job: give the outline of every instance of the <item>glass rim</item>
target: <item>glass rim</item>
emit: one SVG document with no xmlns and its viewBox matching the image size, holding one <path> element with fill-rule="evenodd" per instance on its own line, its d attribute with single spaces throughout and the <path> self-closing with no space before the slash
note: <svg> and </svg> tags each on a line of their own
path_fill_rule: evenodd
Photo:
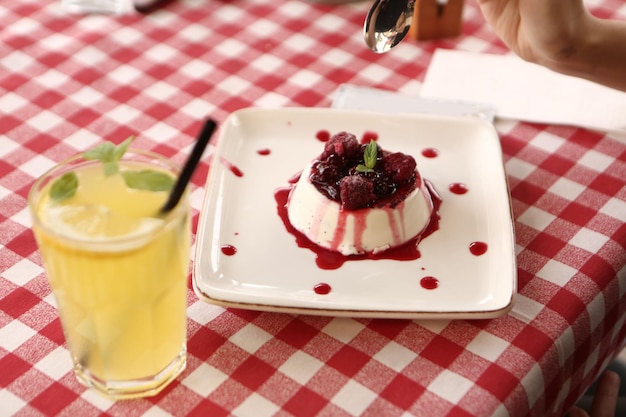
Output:
<svg viewBox="0 0 626 417">
<path fill-rule="evenodd" d="M 40 175 L 32 184 L 27 195 L 27 205 L 31 215 L 32 222 L 47 234 L 63 242 L 70 242 L 75 245 L 80 244 L 89 245 L 90 248 L 102 248 L 112 245 L 117 245 L 127 243 L 146 241 L 152 236 L 157 235 L 177 220 L 189 212 L 189 185 L 176 207 L 165 215 L 156 217 L 164 220 L 157 226 L 133 234 L 102 239 L 74 236 L 58 232 L 44 222 L 38 212 L 37 207 L 40 201 L 41 191 L 48 183 L 71 169 L 73 162 L 78 167 L 99 164 L 98 160 L 84 159 L 84 152 L 79 152 L 60 161 Z M 180 175 L 181 167 L 163 155 L 152 151 L 134 148 L 128 148 L 122 157 L 121 161 L 133 161 L 132 156 L 147 158 L 148 160 L 137 159 L 136 162 L 150 164 L 149 160 L 156 161 L 176 176 Z"/>
</svg>

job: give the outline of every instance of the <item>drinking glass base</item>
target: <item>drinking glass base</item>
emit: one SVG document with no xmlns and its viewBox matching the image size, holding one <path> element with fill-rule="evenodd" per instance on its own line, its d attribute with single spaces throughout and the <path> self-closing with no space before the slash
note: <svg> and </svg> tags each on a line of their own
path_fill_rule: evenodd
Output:
<svg viewBox="0 0 626 417">
<path fill-rule="evenodd" d="M 97 391 L 107 397 L 114 400 L 128 399 L 154 396 L 163 390 L 166 386 L 180 375 L 186 367 L 186 350 L 183 350 L 169 365 L 156 375 L 149 377 L 134 380 L 106 381 L 99 378 L 94 375 L 86 368 L 79 364 L 75 364 L 74 371 L 77 378 L 82 384 Z"/>
</svg>

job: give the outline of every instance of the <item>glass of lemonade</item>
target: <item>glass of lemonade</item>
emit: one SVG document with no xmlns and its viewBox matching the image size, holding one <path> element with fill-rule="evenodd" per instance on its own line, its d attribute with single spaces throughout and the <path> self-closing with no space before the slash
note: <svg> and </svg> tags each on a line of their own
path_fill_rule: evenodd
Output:
<svg viewBox="0 0 626 417">
<path fill-rule="evenodd" d="M 129 149 L 117 163 L 118 172 L 105 174 L 102 163 L 77 155 L 59 164 L 36 181 L 29 194 L 28 201 L 33 220 L 33 228 L 51 288 L 55 297 L 65 337 L 74 365 L 74 371 L 80 381 L 114 399 L 142 397 L 156 394 L 181 373 L 186 366 L 186 313 L 191 231 L 189 201 L 186 191 L 178 205 L 166 214 L 158 214 L 168 196 L 168 192 L 129 187 L 123 178 L 122 173 L 144 171 L 164 173 L 173 180 L 180 170 L 165 158 L 149 152 Z M 72 196 L 57 202 L 51 191 L 56 181 L 68 173 L 76 174 L 77 185 Z"/>
</svg>

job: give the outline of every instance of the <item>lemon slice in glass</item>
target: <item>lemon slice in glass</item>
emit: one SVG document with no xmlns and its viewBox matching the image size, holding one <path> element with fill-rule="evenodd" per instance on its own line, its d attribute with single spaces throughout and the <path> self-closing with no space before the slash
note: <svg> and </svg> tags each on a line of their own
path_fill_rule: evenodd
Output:
<svg viewBox="0 0 626 417">
<path fill-rule="evenodd" d="M 111 210 L 105 206 L 97 205 L 58 205 L 48 207 L 44 212 L 44 221 L 46 226 L 58 233 L 73 238 L 95 240 L 104 240 L 113 238 L 126 237 L 142 233 L 157 227 L 163 221 L 155 218 L 137 218 L 129 217 Z"/>
</svg>

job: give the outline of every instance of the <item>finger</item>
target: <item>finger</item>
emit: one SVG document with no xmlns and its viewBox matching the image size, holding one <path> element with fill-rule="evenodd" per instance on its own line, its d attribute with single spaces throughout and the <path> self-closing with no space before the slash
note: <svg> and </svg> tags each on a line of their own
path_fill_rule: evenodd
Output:
<svg viewBox="0 0 626 417">
<path fill-rule="evenodd" d="M 615 413 L 616 405 L 618 397 L 620 384 L 620 378 L 618 374 L 612 371 L 606 371 L 600 378 L 592 404 L 591 409 L 591 417 L 613 417 Z"/>
<path fill-rule="evenodd" d="M 582 409 L 578 407 L 574 407 L 568 412 L 567 417 L 589 417 L 589 415 Z"/>
</svg>

